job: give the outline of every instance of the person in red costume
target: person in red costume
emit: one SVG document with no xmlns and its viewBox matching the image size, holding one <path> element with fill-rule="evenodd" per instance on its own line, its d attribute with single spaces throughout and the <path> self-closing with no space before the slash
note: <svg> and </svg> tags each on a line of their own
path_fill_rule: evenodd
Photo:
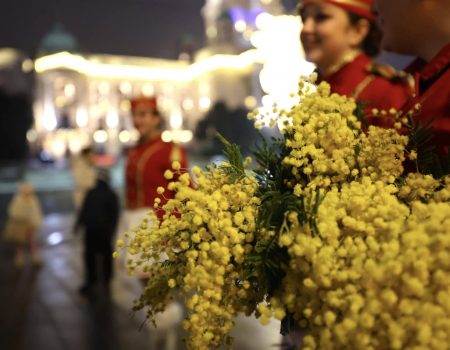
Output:
<svg viewBox="0 0 450 350">
<path fill-rule="evenodd" d="M 153 207 L 155 197 L 160 197 L 157 193 L 157 188 L 162 187 L 166 188 L 169 182 L 164 176 L 165 171 L 172 168 L 172 163 L 177 160 L 180 164 L 182 169 L 187 169 L 188 165 L 186 149 L 179 144 L 171 142 L 164 142 L 161 137 L 163 119 L 157 107 L 157 101 L 155 97 L 141 97 L 131 100 L 131 106 L 133 122 L 134 126 L 139 133 L 140 138 L 138 144 L 128 152 L 126 166 L 126 209 L 131 210 L 143 209 L 148 210 Z M 160 200 L 162 206 L 168 199 L 173 197 L 173 193 L 166 191 Z M 162 210 L 156 210 L 157 217 L 161 219 L 164 214 Z"/>
<path fill-rule="evenodd" d="M 413 117 L 423 125 L 430 122 L 434 135 L 433 143 L 437 154 L 447 155 L 450 143 L 450 2 L 446 0 L 374 0 L 374 7 L 379 19 L 380 26 L 383 32 L 382 45 L 384 49 L 402 54 L 417 56 L 416 60 L 406 69 L 413 74 L 415 83 L 413 98 L 401 109 L 406 113 L 413 109 L 418 110 Z"/>
<path fill-rule="evenodd" d="M 303 25 L 300 37 L 305 53 L 306 59 L 317 65 L 318 80 L 329 82 L 332 92 L 355 98 L 356 102 L 362 102 L 368 114 L 372 109 L 387 110 L 394 108 L 399 109 L 405 104 L 412 92 L 405 73 L 395 71 L 392 67 L 375 63 L 373 59 L 379 52 L 381 34 L 375 22 L 375 17 L 371 10 L 372 0 L 301 0 L 298 6 Z"/>
<path fill-rule="evenodd" d="M 167 170 L 171 170 L 173 162 L 179 162 L 181 171 L 188 171 L 188 162 L 186 149 L 177 143 L 163 141 L 161 137 L 163 124 L 163 118 L 157 107 L 157 99 L 153 97 L 139 97 L 131 100 L 131 108 L 133 124 L 140 136 L 138 143 L 127 154 L 125 177 L 126 181 L 125 200 L 124 231 L 129 230 L 139 225 L 147 215 L 147 211 L 154 210 L 159 220 L 163 218 L 164 213 L 163 209 L 154 209 L 154 199 L 159 197 L 161 201 L 159 207 L 165 204 L 169 198 L 173 198 L 174 193 L 166 189 L 162 196 L 157 193 L 158 187 L 168 188 L 169 180 L 163 175 Z M 156 330 L 150 322 L 148 324 L 151 331 L 151 339 L 154 348 L 165 348 L 174 345 L 167 345 L 176 341 L 173 330 L 181 324 L 183 309 L 178 301 L 172 300 L 168 302 L 166 310 L 157 316 L 158 327 Z M 134 272 L 144 287 L 147 283 L 149 275 L 138 267 Z M 134 256 L 130 254 L 127 258 L 134 260 Z M 158 224 L 149 220 L 148 225 Z M 166 259 L 162 255 L 161 260 Z"/>
<path fill-rule="evenodd" d="M 166 170 L 172 169 L 172 163 L 178 161 L 182 169 L 187 169 L 188 164 L 186 149 L 180 145 L 172 142 L 164 142 L 161 137 L 163 122 L 163 118 L 157 107 L 157 99 L 153 97 L 138 97 L 131 100 L 131 108 L 133 124 L 139 134 L 138 143 L 128 151 L 125 169 L 125 208 L 120 227 L 122 232 L 127 232 L 137 227 L 146 218 L 149 211 L 154 210 L 157 217 L 160 221 L 164 214 L 163 210 L 154 208 L 154 198 L 161 197 L 159 208 L 166 203 L 168 199 L 173 198 L 173 193 L 166 190 L 162 196 L 157 193 L 158 187 L 166 188 L 169 182 L 164 175 Z M 146 278 L 146 274 L 141 271 L 135 271 L 140 278 Z M 121 264 L 125 265 L 125 260 Z M 133 259 L 133 256 L 127 257 Z"/>
</svg>

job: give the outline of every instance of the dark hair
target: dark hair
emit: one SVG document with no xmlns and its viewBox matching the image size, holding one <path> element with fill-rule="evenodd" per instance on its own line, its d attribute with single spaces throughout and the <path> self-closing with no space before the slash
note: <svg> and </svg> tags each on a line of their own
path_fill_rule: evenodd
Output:
<svg viewBox="0 0 450 350">
<path fill-rule="evenodd" d="M 159 109 L 155 108 L 153 111 L 154 115 L 155 115 L 159 117 L 160 121 L 158 128 L 160 130 L 164 130 L 166 122 L 164 117 L 163 116 L 160 112 Z"/>
<path fill-rule="evenodd" d="M 368 21 L 370 26 L 369 31 L 367 35 L 364 39 L 362 43 L 361 48 L 368 56 L 373 57 L 377 56 L 380 51 L 380 45 L 382 37 L 382 33 L 375 21 L 371 21 L 366 18 L 351 12 L 347 11 L 351 25 L 356 25 L 360 20 L 364 19 Z"/>
<path fill-rule="evenodd" d="M 80 153 L 83 157 L 85 157 L 94 152 L 94 150 L 92 146 L 87 146 L 83 148 Z"/>
</svg>

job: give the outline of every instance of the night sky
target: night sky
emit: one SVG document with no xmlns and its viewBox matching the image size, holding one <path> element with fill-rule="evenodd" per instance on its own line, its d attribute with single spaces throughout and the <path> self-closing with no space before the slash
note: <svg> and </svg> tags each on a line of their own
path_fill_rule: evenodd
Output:
<svg viewBox="0 0 450 350">
<path fill-rule="evenodd" d="M 44 35 L 50 31 L 55 23 L 59 22 L 77 38 L 79 46 L 79 51 L 89 53 L 103 53 L 176 59 L 183 42 L 189 41 L 194 50 L 203 47 L 205 42 L 204 25 L 200 12 L 205 0 L 0 0 L 0 47 L 13 47 L 24 51 L 33 58 Z M 383 55 L 380 59 L 397 67 L 402 69 L 411 58 L 394 55 Z M 288 11 L 293 11 L 298 0 L 282 0 L 283 4 Z"/>
<path fill-rule="evenodd" d="M 30 55 L 34 55 L 44 35 L 51 30 L 55 22 L 61 22 L 65 28 L 75 36 L 82 52 L 101 53 L 168 58 L 176 58 L 182 42 L 190 41 L 195 49 L 201 48 L 204 44 L 204 25 L 200 12 L 205 0 L 0 0 L 0 47 L 13 47 L 24 51 Z"/>
</svg>

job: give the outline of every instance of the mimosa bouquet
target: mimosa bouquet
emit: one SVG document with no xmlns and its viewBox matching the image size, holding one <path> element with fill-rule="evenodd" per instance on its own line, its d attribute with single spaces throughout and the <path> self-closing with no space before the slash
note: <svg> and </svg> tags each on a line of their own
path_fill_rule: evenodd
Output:
<svg viewBox="0 0 450 350">
<path fill-rule="evenodd" d="M 289 110 L 275 110 L 271 123 L 279 126 L 282 137 L 256 145 L 252 158 L 243 159 L 238 147 L 222 139 L 228 161 L 218 165 L 211 164 L 205 169 L 194 167 L 190 173 L 175 162 L 165 176 L 170 179 L 177 174 L 167 190 L 175 191 L 175 197 L 161 208 L 158 198 L 154 207 L 166 212 L 160 223 L 152 213 L 134 230 L 125 234 L 129 243 L 117 242 L 136 258 L 128 261 L 129 272 L 141 267 L 148 275 L 148 283 L 134 307 L 146 310 L 149 320 L 163 310 L 172 291 L 177 291 L 186 304 L 188 315 L 183 325 L 187 333 L 186 343 L 189 349 L 213 349 L 233 342 L 229 334 L 237 314 L 255 314 L 264 325 L 273 317 L 283 321 L 282 333 L 303 329 L 305 333 L 300 349 L 450 349 L 450 179 L 441 166 L 437 172 L 426 145 L 430 138 L 430 129 L 413 122 L 412 118 L 388 111 L 395 120 L 395 128 L 364 127 L 353 99 L 333 94 L 326 83 L 315 85 L 313 79 L 299 82 L 298 103 Z M 417 171 L 406 174 L 403 167 L 405 160 L 415 165 Z M 408 136 L 396 131 L 407 127 Z M 257 111 L 249 116 L 260 120 Z M 159 189 L 162 197 L 166 189 Z"/>
</svg>

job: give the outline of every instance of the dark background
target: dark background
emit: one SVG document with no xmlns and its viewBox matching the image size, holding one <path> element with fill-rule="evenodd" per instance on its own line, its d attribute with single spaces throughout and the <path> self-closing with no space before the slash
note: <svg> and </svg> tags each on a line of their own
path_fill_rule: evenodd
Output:
<svg viewBox="0 0 450 350">
<path fill-rule="evenodd" d="M 85 52 L 168 58 L 176 58 L 180 47 L 185 41 L 190 41 L 194 48 L 201 48 L 204 44 L 204 26 L 200 11 L 204 4 L 204 0 L 0 0 L 0 47 L 11 47 L 25 51 L 29 55 L 33 57 L 44 35 L 50 31 L 56 22 L 62 23 L 65 29 L 74 35 L 79 44 L 80 51 Z"/>
<path fill-rule="evenodd" d="M 81 52 L 104 53 L 123 55 L 169 58 L 176 58 L 182 45 L 189 44 L 194 50 L 203 47 L 205 43 L 204 24 L 200 9 L 205 5 L 205 0 L 0 0 L 0 47 L 11 47 L 24 50 L 29 56 L 33 57 L 44 35 L 50 31 L 55 23 L 59 22 L 78 39 Z M 287 12 L 294 12 L 298 0 L 281 0 Z"/>
</svg>

